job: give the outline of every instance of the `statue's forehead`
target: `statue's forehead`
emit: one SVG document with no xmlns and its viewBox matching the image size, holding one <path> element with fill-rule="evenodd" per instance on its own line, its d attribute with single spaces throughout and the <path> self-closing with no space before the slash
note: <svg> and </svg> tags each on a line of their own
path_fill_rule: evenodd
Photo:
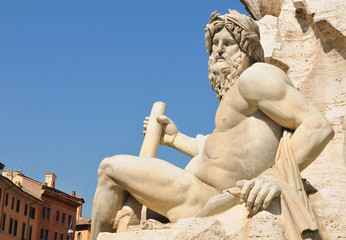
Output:
<svg viewBox="0 0 346 240">
<path fill-rule="evenodd" d="M 232 35 L 229 32 L 224 26 L 220 31 L 216 32 L 214 36 L 214 39 L 233 39 Z"/>
</svg>

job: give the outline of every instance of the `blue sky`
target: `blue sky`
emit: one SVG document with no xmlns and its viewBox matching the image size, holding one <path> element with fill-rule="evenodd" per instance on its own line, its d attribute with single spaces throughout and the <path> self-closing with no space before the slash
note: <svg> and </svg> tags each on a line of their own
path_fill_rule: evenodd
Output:
<svg viewBox="0 0 346 240">
<path fill-rule="evenodd" d="M 180 131 L 190 136 L 194 136 L 199 133 L 206 134 L 212 132 L 214 125 L 214 116 L 218 103 L 216 96 L 210 87 L 207 72 L 208 56 L 205 49 L 204 30 L 211 12 L 215 10 L 224 14 L 230 8 L 247 13 L 239 1 L 224 0 L 174 1 L 109 1 L 44 1 L 0 1 L 0 161 L 6 165 L 6 170 L 23 168 L 24 174 L 39 181 L 44 182 L 44 172 L 54 172 L 57 176 L 56 188 L 68 193 L 74 190 L 86 201 L 83 211 L 83 217 L 90 217 L 93 196 L 97 182 L 97 168 L 103 158 L 119 154 L 138 155 L 143 138 L 142 125 L 145 116 L 149 115 L 152 104 L 156 101 L 164 101 L 167 105 L 167 115 L 174 120 Z M 160 146 L 157 156 L 183 168 L 188 162 L 190 158 L 168 147 Z"/>
</svg>

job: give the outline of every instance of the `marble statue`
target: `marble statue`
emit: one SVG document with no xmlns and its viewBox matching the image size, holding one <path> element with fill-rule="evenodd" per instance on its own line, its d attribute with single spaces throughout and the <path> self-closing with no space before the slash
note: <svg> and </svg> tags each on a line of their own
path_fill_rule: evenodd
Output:
<svg viewBox="0 0 346 240">
<path fill-rule="evenodd" d="M 315 160 L 335 133 L 325 118 L 294 86 L 291 81 L 282 70 L 272 65 L 264 63 L 263 49 L 260 43 L 260 35 L 258 26 L 251 18 L 233 11 L 222 16 L 215 12 L 211 14 L 205 33 L 207 52 L 210 56 L 208 73 L 212 88 L 217 94 L 217 98 L 220 102 L 215 117 L 215 130 L 208 136 L 197 135 L 196 139 L 182 134 L 172 120 L 164 115 L 157 116 L 156 120 L 160 127 L 161 132 L 160 144 L 172 147 L 190 156 L 191 160 L 184 170 L 162 160 L 151 157 L 120 155 L 107 158 L 101 162 L 98 172 L 98 183 L 94 198 L 92 214 L 92 240 L 96 239 L 99 232 L 113 232 L 113 218 L 118 217 L 127 198 L 132 197 L 145 206 L 175 222 L 181 218 L 209 216 L 244 202 L 248 211 L 254 214 L 261 209 L 267 209 L 273 199 L 281 195 L 287 206 L 288 212 L 292 219 L 299 219 L 296 225 L 301 235 L 306 229 L 317 230 L 313 223 L 300 223 L 299 214 L 305 203 L 297 204 L 290 198 L 291 192 L 301 195 L 302 185 L 295 180 L 300 177 L 299 173 Z M 144 122 L 144 134 L 148 127 L 148 117 Z M 286 180 L 281 179 L 282 175 L 286 176 Z"/>
</svg>

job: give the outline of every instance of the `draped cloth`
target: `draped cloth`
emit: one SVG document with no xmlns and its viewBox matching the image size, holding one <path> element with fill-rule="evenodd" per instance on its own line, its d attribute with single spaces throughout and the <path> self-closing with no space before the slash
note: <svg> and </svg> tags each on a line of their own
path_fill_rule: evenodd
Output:
<svg viewBox="0 0 346 240">
<path fill-rule="evenodd" d="M 258 177 L 274 183 L 281 189 L 281 207 L 286 233 L 289 240 L 313 239 L 316 234 L 318 234 L 318 228 L 315 217 L 313 213 L 307 197 L 307 195 L 304 189 L 299 169 L 290 146 L 290 138 L 292 134 L 286 130 L 285 130 L 279 145 L 275 160 L 275 165 L 271 168 L 262 173 L 262 174 Z"/>
</svg>

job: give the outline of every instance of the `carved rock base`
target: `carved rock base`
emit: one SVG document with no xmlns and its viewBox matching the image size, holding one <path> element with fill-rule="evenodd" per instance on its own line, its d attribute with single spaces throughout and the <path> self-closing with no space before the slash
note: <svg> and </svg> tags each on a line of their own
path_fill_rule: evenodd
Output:
<svg viewBox="0 0 346 240">
<path fill-rule="evenodd" d="M 262 211 L 252 217 L 247 214 L 244 216 L 245 211 L 242 211 L 243 206 L 241 206 L 215 218 L 193 218 L 182 219 L 177 222 L 178 223 L 166 225 L 163 229 L 147 230 L 142 230 L 120 233 L 100 233 L 97 240 L 208 240 L 212 239 L 229 240 L 266 239 L 273 240 L 287 240 L 283 223 L 278 204 L 274 204 L 268 211 Z M 232 226 L 228 223 L 233 222 Z"/>
</svg>

